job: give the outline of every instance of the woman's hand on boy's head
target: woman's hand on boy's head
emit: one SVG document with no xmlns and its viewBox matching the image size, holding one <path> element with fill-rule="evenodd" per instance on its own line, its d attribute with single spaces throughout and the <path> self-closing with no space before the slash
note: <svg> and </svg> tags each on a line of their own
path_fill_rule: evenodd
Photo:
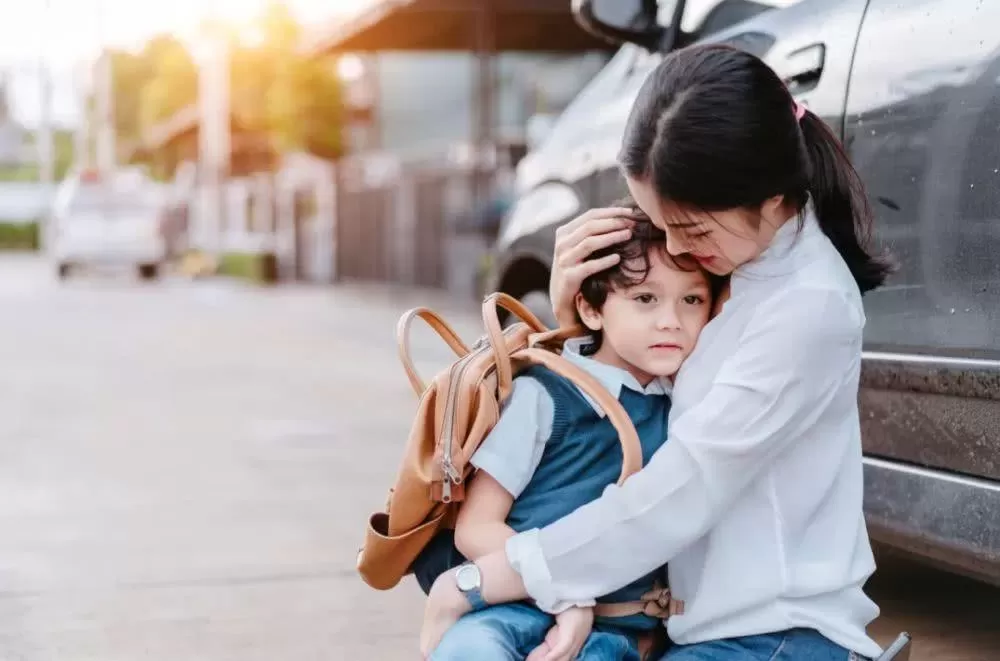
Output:
<svg viewBox="0 0 1000 661">
<path fill-rule="evenodd" d="M 561 326 L 571 326 L 576 322 L 574 297 L 587 277 L 617 264 L 620 258 L 616 253 L 590 261 L 589 256 L 599 250 L 627 240 L 630 236 L 635 211 L 627 208 L 598 208 L 589 210 L 557 229 L 556 234 L 552 273 L 550 279 L 550 295 L 555 315 Z"/>
</svg>

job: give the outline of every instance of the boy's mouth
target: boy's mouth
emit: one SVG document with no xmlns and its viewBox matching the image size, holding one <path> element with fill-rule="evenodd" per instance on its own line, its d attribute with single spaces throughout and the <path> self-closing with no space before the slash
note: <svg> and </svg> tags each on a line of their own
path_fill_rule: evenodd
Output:
<svg viewBox="0 0 1000 661">
<path fill-rule="evenodd" d="M 664 342 L 660 343 L 654 344 L 650 346 L 651 349 L 666 350 L 681 350 L 682 348 L 679 344 L 673 343 Z"/>
</svg>

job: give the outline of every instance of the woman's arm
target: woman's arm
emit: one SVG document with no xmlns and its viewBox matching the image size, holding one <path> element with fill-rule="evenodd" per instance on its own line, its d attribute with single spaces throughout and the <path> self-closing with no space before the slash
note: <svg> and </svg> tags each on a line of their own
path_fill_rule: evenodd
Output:
<svg viewBox="0 0 1000 661">
<path fill-rule="evenodd" d="M 520 534 L 508 540 L 505 554 L 491 553 L 477 561 L 483 575 L 483 596 L 490 604 L 532 597 L 541 608 L 555 613 L 572 605 L 590 603 L 595 596 L 607 594 L 670 560 L 675 554 L 703 535 L 774 457 L 803 434 L 835 397 L 845 397 L 844 380 L 857 378 L 863 321 L 861 308 L 835 292 L 796 290 L 778 295 L 750 321 L 736 350 L 724 363 L 707 396 L 672 423 L 668 442 L 655 454 L 647 466 L 620 487 L 610 486 L 602 496 L 545 528 Z M 443 610 L 464 608 L 444 586 L 439 597 Z"/>
<path fill-rule="evenodd" d="M 610 592 L 669 561 L 675 554 L 706 533 L 777 454 L 803 437 L 836 397 L 847 407 L 857 399 L 856 387 L 845 390 L 845 380 L 858 378 L 864 312 L 837 292 L 797 290 L 776 295 L 748 324 L 734 353 L 725 361 L 706 397 L 671 423 L 668 439 L 645 468 L 620 487 L 610 486 L 601 497 L 547 527 L 512 538 L 507 545 L 508 559 L 542 609 L 551 611 Z M 609 563 L 605 558 L 628 559 Z"/>
<path fill-rule="evenodd" d="M 465 500 L 460 508 L 455 530 L 455 543 L 459 551 L 467 558 L 475 560 L 491 552 L 503 549 L 507 539 L 516 533 L 505 522 L 515 498 L 503 486 L 486 471 L 480 470 L 470 482 Z"/>
</svg>

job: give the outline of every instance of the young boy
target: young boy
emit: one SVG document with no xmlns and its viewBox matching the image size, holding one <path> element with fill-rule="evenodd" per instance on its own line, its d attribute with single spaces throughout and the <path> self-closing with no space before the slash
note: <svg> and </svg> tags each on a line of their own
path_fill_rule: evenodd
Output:
<svg viewBox="0 0 1000 661">
<path fill-rule="evenodd" d="M 518 375 L 499 421 L 471 459 L 478 470 L 471 481 L 455 527 L 454 545 L 463 557 L 474 559 L 502 547 L 515 532 L 544 526 L 596 498 L 619 477 L 622 456 L 619 439 L 613 426 L 573 383 L 537 365 Z M 576 298 L 579 320 L 592 332 L 589 338 L 567 341 L 562 355 L 595 377 L 626 409 L 640 436 L 644 465 L 666 439 L 671 379 L 693 347 L 713 308 L 710 278 L 694 264 L 678 263 L 665 252 L 665 235 L 646 220 L 638 222 L 629 241 L 602 251 L 622 256 L 617 265 L 586 280 Z M 526 603 L 491 606 L 465 616 L 448 632 L 430 658 L 436 661 L 522 659 L 542 644 L 557 619 Z M 653 629 L 660 620 L 641 613 L 617 618 L 598 617 L 578 659 L 639 661 L 638 636 Z M 664 572 L 657 570 L 597 602 L 635 602 L 652 589 Z M 416 572 L 425 591 L 436 574 L 423 567 Z"/>
</svg>

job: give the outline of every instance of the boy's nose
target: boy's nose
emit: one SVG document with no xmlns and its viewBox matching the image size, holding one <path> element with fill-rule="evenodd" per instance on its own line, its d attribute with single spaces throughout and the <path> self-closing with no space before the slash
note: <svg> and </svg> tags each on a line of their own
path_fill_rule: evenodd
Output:
<svg viewBox="0 0 1000 661">
<path fill-rule="evenodd" d="M 679 316 L 678 316 L 673 306 L 666 306 L 660 312 L 657 319 L 657 327 L 660 329 L 675 329 L 680 327 Z"/>
</svg>

